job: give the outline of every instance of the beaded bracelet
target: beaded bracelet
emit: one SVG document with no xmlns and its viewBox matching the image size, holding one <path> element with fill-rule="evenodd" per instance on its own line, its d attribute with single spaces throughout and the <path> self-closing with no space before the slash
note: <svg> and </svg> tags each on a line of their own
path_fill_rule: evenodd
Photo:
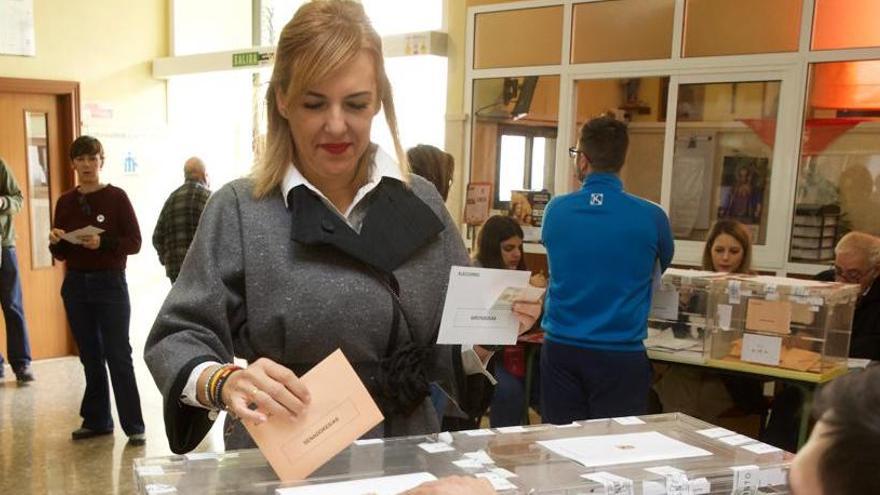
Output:
<svg viewBox="0 0 880 495">
<path fill-rule="evenodd" d="M 210 391 L 211 391 L 210 384 L 212 380 L 217 373 L 222 370 L 223 366 L 221 364 L 217 366 L 213 366 L 213 370 L 205 382 L 204 391 L 205 405 L 212 405 L 212 403 Z"/>
<path fill-rule="evenodd" d="M 242 369 L 241 367 L 234 365 L 226 365 L 216 374 L 216 378 L 212 376 L 213 381 L 211 402 L 215 409 L 221 410 L 225 410 L 228 408 L 222 399 L 222 389 L 228 379 L 232 374 L 234 372 Z"/>
</svg>

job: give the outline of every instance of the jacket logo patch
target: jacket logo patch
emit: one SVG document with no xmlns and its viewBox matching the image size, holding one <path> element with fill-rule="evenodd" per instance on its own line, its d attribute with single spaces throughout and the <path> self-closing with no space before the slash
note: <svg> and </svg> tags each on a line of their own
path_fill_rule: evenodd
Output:
<svg viewBox="0 0 880 495">
<path fill-rule="evenodd" d="M 604 200 L 604 196 L 603 193 L 591 193 L 590 198 L 590 205 L 593 206 L 599 206 L 603 205 Z"/>
</svg>

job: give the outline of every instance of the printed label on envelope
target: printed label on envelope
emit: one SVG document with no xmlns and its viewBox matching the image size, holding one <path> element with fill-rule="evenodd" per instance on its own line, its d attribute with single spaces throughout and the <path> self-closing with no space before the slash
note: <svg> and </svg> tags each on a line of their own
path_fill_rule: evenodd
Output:
<svg viewBox="0 0 880 495">
<path fill-rule="evenodd" d="M 302 480 L 384 419 L 380 411 L 341 350 L 337 350 L 300 378 L 309 391 L 312 400 L 303 414 L 295 419 L 284 416 L 270 416 L 267 422 L 257 425 L 244 421 L 244 425 L 276 473 L 282 481 Z"/>
<path fill-rule="evenodd" d="M 758 299 L 750 299 L 748 303 L 746 323 L 746 328 L 749 330 L 789 334 L 790 330 L 792 315 L 791 303 L 788 301 L 770 301 Z"/>
<path fill-rule="evenodd" d="M 782 337 L 769 336 L 745 333 L 743 339 L 741 358 L 744 361 L 774 366 L 778 366 L 780 363 L 781 355 Z"/>
</svg>

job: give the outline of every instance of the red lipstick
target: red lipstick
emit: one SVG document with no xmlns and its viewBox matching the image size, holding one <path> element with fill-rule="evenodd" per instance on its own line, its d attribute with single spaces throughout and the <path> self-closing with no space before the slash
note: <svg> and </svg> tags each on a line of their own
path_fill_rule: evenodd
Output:
<svg viewBox="0 0 880 495">
<path fill-rule="evenodd" d="M 349 147 L 351 143 L 326 143 L 319 146 L 329 153 L 334 155 L 338 155 L 344 153 Z"/>
</svg>

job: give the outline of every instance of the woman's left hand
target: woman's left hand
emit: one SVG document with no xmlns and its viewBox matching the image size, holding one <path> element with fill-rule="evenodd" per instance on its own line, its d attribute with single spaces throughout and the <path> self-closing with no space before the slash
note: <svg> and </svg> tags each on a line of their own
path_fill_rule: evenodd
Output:
<svg viewBox="0 0 880 495">
<path fill-rule="evenodd" d="M 100 236 L 96 234 L 91 234 L 85 235 L 79 237 L 83 247 L 91 250 L 95 250 L 99 248 L 100 244 Z"/>
<path fill-rule="evenodd" d="M 539 299 L 538 301 L 525 301 L 521 300 L 512 302 L 512 311 L 519 322 L 518 334 L 520 335 L 531 329 L 534 325 L 541 313 L 543 304 L 543 299 Z"/>
</svg>

